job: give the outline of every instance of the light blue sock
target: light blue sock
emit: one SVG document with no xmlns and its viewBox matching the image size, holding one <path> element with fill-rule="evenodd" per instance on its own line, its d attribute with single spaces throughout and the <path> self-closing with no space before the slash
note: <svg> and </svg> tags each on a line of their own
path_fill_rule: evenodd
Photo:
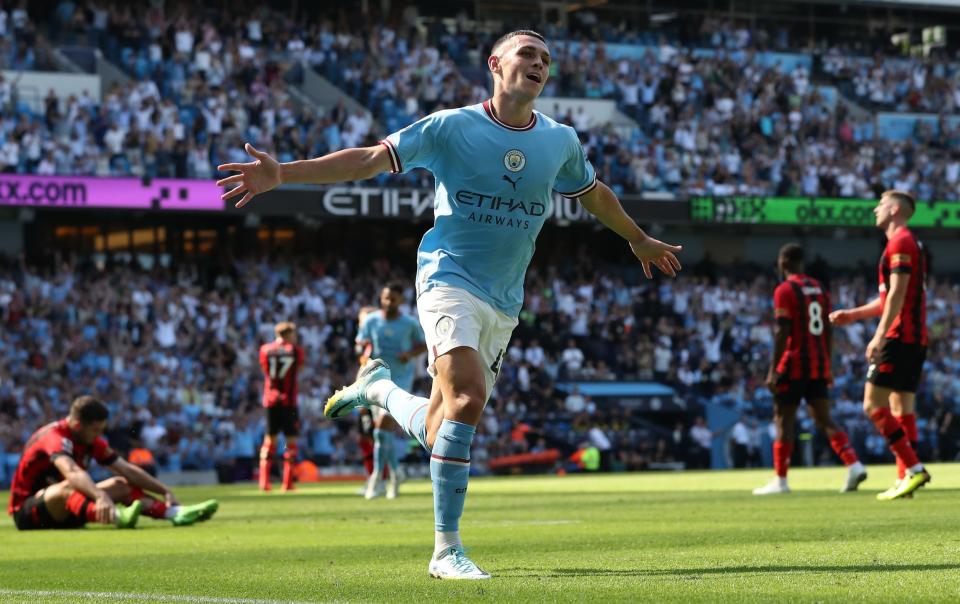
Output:
<svg viewBox="0 0 960 604">
<path fill-rule="evenodd" d="M 450 420 L 444 419 L 438 429 L 431 456 L 430 469 L 433 486 L 436 531 L 443 532 L 458 531 L 466 495 L 470 465 L 470 448 L 476 430 L 474 426 Z"/>
<path fill-rule="evenodd" d="M 426 419 L 429 406 L 429 399 L 413 395 L 395 386 L 384 398 L 383 405 L 404 431 L 408 435 L 417 440 L 429 453 L 431 448 L 427 445 L 426 430 Z"/>
<path fill-rule="evenodd" d="M 398 467 L 397 454 L 396 449 L 395 434 L 391 431 L 382 430 L 381 433 L 383 456 L 386 464 L 390 470 L 391 477 L 395 477 Z"/>
<path fill-rule="evenodd" d="M 376 427 L 373 431 L 374 448 L 373 455 L 373 475 L 380 477 L 387 459 L 383 441 L 386 432 Z"/>
</svg>

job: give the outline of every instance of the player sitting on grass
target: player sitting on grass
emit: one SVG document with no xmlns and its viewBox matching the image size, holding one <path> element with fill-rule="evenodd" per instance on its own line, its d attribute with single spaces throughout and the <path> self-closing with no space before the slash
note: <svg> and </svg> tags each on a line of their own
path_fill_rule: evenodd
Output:
<svg viewBox="0 0 960 604">
<path fill-rule="evenodd" d="M 217 511 L 218 503 L 215 499 L 191 506 L 180 506 L 171 489 L 139 467 L 128 462 L 113 451 L 102 436 L 106 428 L 109 412 L 102 402 L 91 396 L 81 396 L 72 403 L 68 417 L 40 428 L 29 438 L 13 479 L 8 510 L 19 530 L 67 528 L 79 528 L 90 522 L 113 524 L 119 528 L 134 528 L 141 513 L 156 519 L 168 519 L 176 526 L 184 526 L 208 519 Z M 118 475 L 95 484 L 85 468 L 91 458 Z M 153 498 L 147 492 L 163 495 L 163 501 Z"/>
</svg>

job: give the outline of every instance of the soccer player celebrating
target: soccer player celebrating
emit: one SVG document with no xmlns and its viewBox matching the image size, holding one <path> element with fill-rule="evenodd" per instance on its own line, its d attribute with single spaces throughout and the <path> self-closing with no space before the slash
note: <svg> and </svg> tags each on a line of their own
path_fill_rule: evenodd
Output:
<svg viewBox="0 0 960 604">
<path fill-rule="evenodd" d="M 128 462 L 113 451 L 102 436 L 108 423 L 109 410 L 102 402 L 91 396 L 81 396 L 72 403 L 68 417 L 40 428 L 28 440 L 13 479 L 8 510 L 19 530 L 77 528 L 89 522 L 114 525 L 119 528 L 135 528 L 141 512 L 155 519 L 168 519 L 176 526 L 184 526 L 208 519 L 218 510 L 218 502 L 212 499 L 193 506 L 180 506 L 171 489 L 137 466 Z M 95 483 L 84 468 L 91 458 L 115 473 L 116 477 Z M 152 498 L 147 492 L 163 495 L 163 500 Z"/>
<path fill-rule="evenodd" d="M 286 445 L 283 458 L 282 492 L 294 490 L 293 471 L 297 456 L 297 439 L 300 427 L 297 404 L 297 375 L 303 365 L 304 359 L 303 349 L 297 344 L 296 324 L 289 322 L 280 322 L 275 327 L 276 340 L 260 347 L 259 360 L 264 376 L 263 405 L 266 410 L 266 429 L 260 453 L 259 484 L 262 491 L 271 491 L 270 475 L 278 433 L 284 432 Z"/>
<path fill-rule="evenodd" d="M 522 306 L 524 276 L 534 250 L 535 240 L 552 209 L 552 191 L 577 200 L 604 224 L 626 240 L 648 278 L 652 278 L 651 264 L 672 277 L 681 266 L 675 255 L 680 249 L 647 236 L 624 211 L 614 193 L 597 179 L 574 130 L 533 110 L 548 76 L 551 57 L 542 35 L 529 30 L 510 32 L 495 42 L 487 63 L 495 84 L 492 98 L 480 104 L 435 113 L 390 136 L 374 147 L 342 150 L 320 158 L 279 164 L 269 155 L 246 145 L 255 162 L 224 164 L 219 169 L 241 172 L 218 181 L 220 186 L 237 184 L 223 198 L 240 197 L 238 208 L 257 195 L 284 183 L 327 183 L 365 179 L 388 170 L 397 174 L 419 167 L 431 171 L 436 179 L 435 224 L 423 237 L 418 252 L 417 307 L 428 350 L 428 369 L 434 380 L 430 399 L 418 397 L 392 383 L 389 366 L 375 359 L 366 364 L 353 384 L 335 393 L 324 408 L 327 417 L 341 417 L 357 406 L 382 406 L 430 452 L 435 514 L 435 552 L 429 564 L 429 575 L 444 579 L 486 579 L 491 577 L 465 555 L 458 529 L 467 493 L 471 444 Z"/>
<path fill-rule="evenodd" d="M 868 474 L 849 443 L 848 435 L 839 429 L 830 416 L 830 404 L 827 391 L 832 379 L 831 369 L 832 329 L 824 314 L 831 308 L 829 294 L 818 281 L 804 274 L 803 249 L 792 242 L 782 247 L 778 256 L 778 269 L 784 280 L 774 291 L 775 336 L 773 356 L 766 382 L 774 396 L 774 422 L 777 434 L 772 447 L 776 477 L 768 484 L 753 491 L 754 495 L 790 493 L 787 476 L 794 441 L 796 412 L 802 398 L 807 402 L 817 427 L 825 433 L 833 449 L 848 468 L 847 478 L 840 492 L 854 492 Z"/>
<path fill-rule="evenodd" d="M 414 376 L 412 359 L 426 350 L 423 333 L 417 320 L 399 312 L 403 299 L 403 287 L 398 284 L 392 284 L 383 288 L 380 295 L 380 310 L 369 313 L 362 322 L 356 339 L 357 345 L 368 357 L 383 360 L 390 368 L 393 382 L 407 393 L 412 390 Z M 367 499 L 374 499 L 379 493 L 378 487 L 385 465 L 389 468 L 390 476 L 386 492 L 387 498 L 392 499 L 398 495 L 398 467 L 394 437 L 397 422 L 381 407 L 372 405 L 374 447 L 373 456 L 374 462 L 365 493 Z"/>
<path fill-rule="evenodd" d="M 919 384 L 926 353 L 927 340 L 925 287 L 927 268 L 927 258 L 922 244 L 906 226 L 915 209 L 915 199 L 908 193 L 891 189 L 883 193 L 874 211 L 877 226 L 886 234 L 887 243 L 879 264 L 879 297 L 857 308 L 832 312 L 828 318 L 834 325 L 843 326 L 855 321 L 880 316 L 880 321 L 875 334 L 867 346 L 866 355 L 869 366 L 864 396 L 864 409 L 877 428 L 887 439 L 897 461 L 898 479 L 893 487 L 878 495 L 879 500 L 891 500 L 908 496 L 931 480 L 930 476 L 916 455 L 917 428 L 915 414 L 915 393 Z"/>
</svg>

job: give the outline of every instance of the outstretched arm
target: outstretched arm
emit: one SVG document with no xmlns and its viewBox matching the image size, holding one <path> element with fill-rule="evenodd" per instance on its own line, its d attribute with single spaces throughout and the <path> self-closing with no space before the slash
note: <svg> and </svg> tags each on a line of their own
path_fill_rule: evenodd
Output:
<svg viewBox="0 0 960 604">
<path fill-rule="evenodd" d="M 601 222 L 628 242 L 635 256 L 640 260 L 646 278 L 652 278 L 651 264 L 656 265 L 665 275 L 674 276 L 681 269 L 681 265 L 675 254 L 682 250 L 682 246 L 669 245 L 650 237 L 627 215 L 613 191 L 603 183 L 598 181 L 597 186 L 586 194 L 578 198 L 581 205 Z"/>
<path fill-rule="evenodd" d="M 829 319 L 832 324 L 839 326 L 844 326 L 854 322 L 869 318 L 877 317 L 881 315 L 883 311 L 883 307 L 881 303 L 881 299 L 878 297 L 865 304 L 852 309 L 837 310 L 830 313 Z"/>
<path fill-rule="evenodd" d="M 302 184 L 306 183 L 325 184 L 367 179 L 392 168 L 387 149 L 383 144 L 370 147 L 345 149 L 314 159 L 280 163 L 267 153 L 257 150 L 247 142 L 244 149 L 256 160 L 248 163 L 231 163 L 218 165 L 218 170 L 240 172 L 217 181 L 218 186 L 238 185 L 221 196 L 225 200 L 244 194 L 236 204 L 237 208 L 243 207 L 255 196 L 283 184 Z"/>
</svg>

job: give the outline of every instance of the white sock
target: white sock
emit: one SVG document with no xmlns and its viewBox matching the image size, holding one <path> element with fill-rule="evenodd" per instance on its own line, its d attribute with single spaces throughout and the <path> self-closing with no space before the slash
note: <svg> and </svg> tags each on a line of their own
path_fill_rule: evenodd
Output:
<svg viewBox="0 0 960 604">
<path fill-rule="evenodd" d="M 909 468 L 908 471 L 911 476 L 918 473 L 923 471 L 924 467 L 922 463 L 918 463 Z"/>
<path fill-rule="evenodd" d="M 788 487 L 787 478 L 785 477 L 781 477 L 777 476 L 780 487 Z"/>
<path fill-rule="evenodd" d="M 459 531 L 441 532 L 443 531 L 435 531 L 435 546 L 434 557 L 438 559 L 452 547 L 462 547 Z"/>
<path fill-rule="evenodd" d="M 182 506 L 177 505 L 175 506 L 169 506 L 165 513 L 165 519 L 171 519 L 176 516 L 179 512 Z"/>
<path fill-rule="evenodd" d="M 397 387 L 391 380 L 381 379 L 367 386 L 364 395 L 368 401 L 381 407 L 385 407 L 385 401 L 388 394 Z"/>
</svg>

